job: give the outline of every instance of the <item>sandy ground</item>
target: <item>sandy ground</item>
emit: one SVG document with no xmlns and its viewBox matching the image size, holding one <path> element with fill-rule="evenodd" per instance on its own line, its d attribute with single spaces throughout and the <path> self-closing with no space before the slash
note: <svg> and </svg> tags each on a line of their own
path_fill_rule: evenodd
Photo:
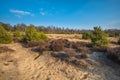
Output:
<svg viewBox="0 0 120 80">
<path fill-rule="evenodd" d="M 92 55 L 89 56 L 91 57 L 83 60 L 81 60 L 81 66 L 77 66 L 66 63 L 56 59 L 52 57 L 51 58 L 50 52 L 44 52 L 44 54 L 39 57 L 40 58 L 35 59 L 38 55 L 38 53 L 37 52 L 33 52 L 29 49 L 28 48 L 24 48 L 21 44 L 17 43 L 15 43 L 6 45 L 7 46 L 10 48 L 15 50 L 15 52 L 9 53 L 11 52 L 4 53 L 0 53 L 0 80 L 120 80 L 120 65 L 117 64 L 106 58 L 105 54 L 103 53 L 94 52 Z"/>
</svg>

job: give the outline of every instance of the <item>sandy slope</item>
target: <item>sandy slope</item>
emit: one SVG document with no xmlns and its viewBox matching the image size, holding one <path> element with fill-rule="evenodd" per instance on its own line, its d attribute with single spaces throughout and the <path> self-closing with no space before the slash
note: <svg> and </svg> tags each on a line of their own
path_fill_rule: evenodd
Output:
<svg viewBox="0 0 120 80">
<path fill-rule="evenodd" d="M 49 52 L 43 52 L 45 53 L 38 58 L 36 59 L 34 58 L 38 56 L 38 53 L 34 52 L 27 48 L 23 48 L 20 44 L 17 43 L 6 45 L 15 50 L 15 52 L 11 53 L 1 53 L 0 56 L 0 80 L 120 80 L 120 65 L 118 65 L 115 63 L 109 60 L 105 57 L 104 53 L 93 53 L 90 57 L 90 58 L 83 60 L 81 60 L 81 64 L 83 64 L 85 65 L 77 66 L 63 62 L 52 57 L 51 57 Z M 7 59 L 6 57 L 7 54 Z"/>
</svg>

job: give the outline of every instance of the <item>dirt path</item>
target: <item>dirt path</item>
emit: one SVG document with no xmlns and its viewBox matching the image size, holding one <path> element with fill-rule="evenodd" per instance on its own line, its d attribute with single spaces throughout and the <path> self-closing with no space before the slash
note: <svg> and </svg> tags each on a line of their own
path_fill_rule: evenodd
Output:
<svg viewBox="0 0 120 80">
<path fill-rule="evenodd" d="M 10 54 L 8 59 L 12 59 L 13 60 L 12 62 L 8 62 L 8 65 L 5 64 L 6 60 L 1 59 L 1 58 L 5 56 L 5 53 L 4 56 L 2 52 L 2 54 L 0 54 L 0 80 L 120 80 L 120 65 L 118 65 L 115 63 L 109 60 L 105 57 L 103 53 L 101 54 L 97 53 L 93 53 L 90 57 L 85 60 L 81 60 L 84 65 L 85 63 L 86 67 L 80 66 L 82 67 L 77 67 L 73 65 L 63 62 L 59 61 L 61 60 L 56 60 L 56 59 L 50 56 L 50 52 L 44 52 L 44 55 L 42 55 L 38 58 L 35 61 L 35 57 L 38 56 L 38 53 L 30 51 L 30 49 L 22 47 L 21 44 L 15 43 L 13 44 L 6 45 L 9 47 L 15 50 L 15 52 Z"/>
</svg>

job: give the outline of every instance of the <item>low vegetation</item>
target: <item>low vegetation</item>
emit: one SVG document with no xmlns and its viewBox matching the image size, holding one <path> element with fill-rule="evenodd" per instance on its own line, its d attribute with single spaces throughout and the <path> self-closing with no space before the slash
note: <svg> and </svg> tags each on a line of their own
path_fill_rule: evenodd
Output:
<svg viewBox="0 0 120 80">
<path fill-rule="evenodd" d="M 12 29 L 8 30 L 10 28 L 2 28 L 4 27 L 0 26 L 0 43 L 3 44 L 11 43 L 12 41 L 17 42 L 24 42 L 27 47 L 35 48 L 35 50 L 41 53 L 43 53 L 45 51 L 51 51 L 52 53 L 51 55 L 54 57 L 65 56 L 61 59 L 66 58 L 63 60 L 68 60 L 68 61 L 74 57 L 76 59 L 80 59 L 87 58 L 89 54 L 96 51 L 97 52 L 107 52 L 109 58 L 114 60 L 115 61 L 119 62 L 120 56 L 119 52 L 120 48 L 108 48 L 109 40 L 107 38 L 107 34 L 100 28 L 102 27 L 94 27 L 94 30 L 91 32 L 83 32 L 83 34 L 82 38 L 85 39 L 89 39 L 91 40 L 91 44 L 90 42 L 88 43 L 89 42 L 70 41 L 66 39 L 58 39 L 48 40 L 48 38 L 44 32 L 38 32 L 36 27 L 33 25 L 29 25 L 31 26 L 25 27 L 26 28 L 22 30 L 25 31 L 24 35 L 24 37 L 22 33 L 21 35 L 21 30 L 14 29 L 16 30 L 14 31 L 13 32 L 13 38 L 11 35 L 12 33 L 6 31 L 6 30 L 10 31 Z M 13 50 L 6 48 L 8 47 L 0 47 L 0 53 L 7 51 L 11 51 Z M 120 39 L 119 37 L 118 44 L 120 44 Z M 74 36 L 77 37 L 79 39 L 80 39 L 79 36 Z"/>
<path fill-rule="evenodd" d="M 27 27 L 25 33 L 24 40 L 27 41 L 35 40 L 36 41 L 49 39 L 47 37 L 43 32 L 39 33 L 37 31 L 34 26 L 31 25 Z"/>
<path fill-rule="evenodd" d="M 22 35 L 20 31 L 18 30 L 17 30 L 13 33 L 13 37 L 22 37 Z"/>
<path fill-rule="evenodd" d="M 12 37 L 1 25 L 0 28 L 0 43 L 5 44 L 11 43 L 12 41 Z"/>
<path fill-rule="evenodd" d="M 52 51 L 63 51 L 64 49 L 64 44 L 62 40 L 60 39 L 56 40 L 53 40 L 51 43 L 50 47 Z"/>
</svg>

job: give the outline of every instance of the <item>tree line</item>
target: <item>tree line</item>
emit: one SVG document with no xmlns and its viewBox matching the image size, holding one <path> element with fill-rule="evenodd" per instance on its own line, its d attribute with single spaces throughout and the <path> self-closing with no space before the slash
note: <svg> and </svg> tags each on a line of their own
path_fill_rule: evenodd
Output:
<svg viewBox="0 0 120 80">
<path fill-rule="evenodd" d="M 35 27 L 38 32 L 43 32 L 47 34 L 81 34 L 82 33 L 83 34 L 87 32 L 88 33 L 94 30 L 88 30 L 74 29 L 64 28 L 53 26 L 36 26 L 32 24 L 30 24 L 30 25 Z M 22 32 L 25 32 L 26 27 L 29 27 L 27 25 L 23 23 L 14 25 L 7 24 L 2 22 L 0 22 L 0 26 L 3 26 L 5 30 L 14 32 L 14 31 L 18 30 Z M 103 31 L 106 33 L 111 37 L 119 37 L 120 35 L 120 29 L 107 29 Z"/>
</svg>

